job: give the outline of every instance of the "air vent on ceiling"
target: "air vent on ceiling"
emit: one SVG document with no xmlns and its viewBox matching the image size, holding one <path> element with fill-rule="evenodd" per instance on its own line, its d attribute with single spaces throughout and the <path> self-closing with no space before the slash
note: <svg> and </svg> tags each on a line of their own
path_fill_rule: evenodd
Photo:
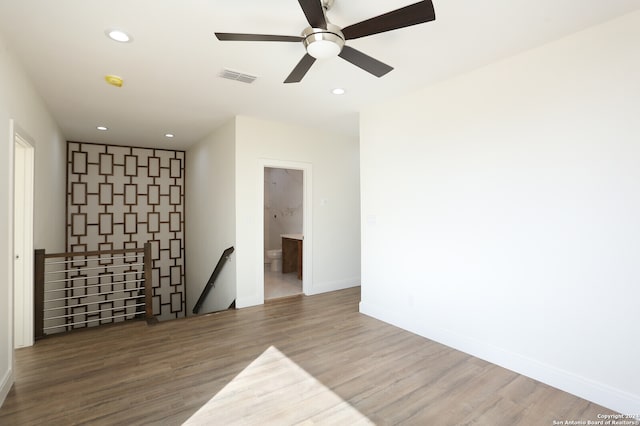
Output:
<svg viewBox="0 0 640 426">
<path fill-rule="evenodd" d="M 220 72 L 220 77 L 227 79 L 238 81 L 249 84 L 254 82 L 257 77 L 250 75 L 227 69 L 223 69 L 221 73 Z"/>
</svg>

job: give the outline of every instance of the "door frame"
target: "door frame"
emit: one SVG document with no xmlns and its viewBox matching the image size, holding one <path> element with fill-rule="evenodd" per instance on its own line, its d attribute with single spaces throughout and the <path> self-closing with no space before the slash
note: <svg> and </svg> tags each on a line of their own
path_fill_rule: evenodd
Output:
<svg viewBox="0 0 640 426">
<path fill-rule="evenodd" d="M 11 249 L 13 270 L 12 278 L 13 298 L 13 316 L 14 348 L 28 347 L 34 345 L 34 300 L 33 281 L 34 243 L 33 239 L 34 227 L 33 220 L 34 206 L 35 150 L 31 139 L 12 119 L 11 123 L 12 147 L 12 213 L 13 240 Z M 17 191 L 22 192 L 23 196 L 20 200 L 22 220 L 16 221 L 16 216 L 20 214 L 16 200 Z M 22 253 L 16 253 L 16 244 L 20 239 L 22 246 Z M 21 267 L 21 274 L 17 274 L 16 268 Z M 16 262 L 17 256 L 21 256 L 21 262 Z M 17 281 L 22 277 L 22 282 Z"/>
<path fill-rule="evenodd" d="M 264 180 L 265 168 L 274 168 L 300 170 L 303 172 L 303 273 L 302 286 L 303 294 L 307 295 L 311 293 L 313 286 L 313 274 L 312 261 L 313 257 L 312 212 L 312 164 L 305 162 L 265 159 L 259 159 L 259 183 L 258 209 L 260 219 L 258 225 L 258 231 L 259 233 L 256 259 L 260 262 L 257 273 L 257 278 L 259 289 L 259 298 L 264 304 Z"/>
</svg>

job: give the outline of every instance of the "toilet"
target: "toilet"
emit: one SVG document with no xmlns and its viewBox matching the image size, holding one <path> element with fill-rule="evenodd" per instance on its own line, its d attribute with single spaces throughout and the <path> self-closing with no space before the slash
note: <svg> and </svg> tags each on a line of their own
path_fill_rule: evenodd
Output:
<svg viewBox="0 0 640 426">
<path fill-rule="evenodd" d="M 271 250 L 267 250 L 267 258 L 270 264 L 270 270 L 273 272 L 278 272 L 282 271 L 282 249 L 273 249 Z"/>
</svg>

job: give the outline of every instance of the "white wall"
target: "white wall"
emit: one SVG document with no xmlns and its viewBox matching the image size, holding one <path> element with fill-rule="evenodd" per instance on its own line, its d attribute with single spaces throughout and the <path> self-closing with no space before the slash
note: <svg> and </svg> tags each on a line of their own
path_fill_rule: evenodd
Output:
<svg viewBox="0 0 640 426">
<path fill-rule="evenodd" d="M 303 232 L 303 171 L 288 169 L 267 167 L 265 171 L 264 188 L 264 233 L 265 249 L 282 249 L 282 234 L 298 234 Z"/>
<path fill-rule="evenodd" d="M 13 237 L 12 222 L 13 200 L 12 172 L 13 164 L 13 137 L 10 133 L 9 123 L 12 118 L 35 148 L 34 247 L 57 251 L 64 249 L 65 157 L 65 141 L 42 100 L 24 73 L 21 67 L 0 35 L 0 242 L 0 270 L 2 274 L 0 282 L 0 402 L 3 401 L 12 384 L 13 342 L 12 292 L 13 278 Z"/>
<path fill-rule="evenodd" d="M 217 130 L 207 138 L 187 150 L 186 167 L 186 246 L 187 260 L 186 264 L 187 302 L 187 314 L 191 315 L 193 308 L 224 250 L 235 245 L 235 119 Z M 227 309 L 236 297 L 236 269 L 235 254 L 232 254 L 220 273 L 215 285 L 202 307 L 200 313 L 212 312 Z"/>
<path fill-rule="evenodd" d="M 259 277 L 262 273 L 262 209 L 257 202 L 261 197 L 263 177 L 260 165 L 263 160 L 277 160 L 307 163 L 312 166 L 312 257 L 313 268 L 310 276 L 304 275 L 305 285 L 311 294 L 359 285 L 360 275 L 359 158 L 358 140 L 319 130 L 241 116 L 236 118 L 236 211 L 237 307 L 249 306 L 263 303 Z"/>
<path fill-rule="evenodd" d="M 619 411 L 634 414 L 640 407 L 639 285 L 640 233 L 640 54 L 640 13 L 635 13 L 366 111 L 361 115 L 362 245 L 362 312 L 501 365 Z"/>
</svg>

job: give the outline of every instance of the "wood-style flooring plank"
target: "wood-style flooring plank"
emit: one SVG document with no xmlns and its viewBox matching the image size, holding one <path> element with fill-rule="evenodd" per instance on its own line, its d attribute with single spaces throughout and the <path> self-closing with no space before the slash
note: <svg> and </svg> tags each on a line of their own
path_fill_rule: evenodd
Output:
<svg viewBox="0 0 640 426">
<path fill-rule="evenodd" d="M 68 425 L 72 424 L 121 425 L 161 424 L 166 425 L 269 424 L 488 425 L 550 425 L 555 420 L 597 420 L 597 416 L 611 411 L 494 365 L 358 313 L 359 288 L 318 295 L 275 300 L 262 306 L 149 325 L 142 321 L 48 337 L 32 347 L 16 350 L 16 382 L 0 411 L 0 425 Z"/>
</svg>

